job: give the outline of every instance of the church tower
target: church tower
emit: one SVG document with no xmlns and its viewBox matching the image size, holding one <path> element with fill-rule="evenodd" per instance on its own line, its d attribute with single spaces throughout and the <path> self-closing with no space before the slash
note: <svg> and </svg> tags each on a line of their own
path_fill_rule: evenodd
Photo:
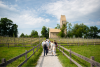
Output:
<svg viewBox="0 0 100 67">
<path fill-rule="evenodd" d="M 67 20 L 66 22 L 66 18 L 65 15 L 61 15 L 60 22 L 60 28 L 62 28 L 63 24 L 66 24 Z M 66 36 L 67 30 L 66 28 L 64 32 L 65 34 Z"/>
</svg>

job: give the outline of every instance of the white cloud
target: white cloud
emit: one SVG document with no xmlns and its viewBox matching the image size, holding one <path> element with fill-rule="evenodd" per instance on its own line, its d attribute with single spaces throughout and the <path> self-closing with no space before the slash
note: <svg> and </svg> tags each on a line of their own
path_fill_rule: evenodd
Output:
<svg viewBox="0 0 100 67">
<path fill-rule="evenodd" d="M 100 0 L 59 0 L 61 1 L 57 1 L 53 3 L 49 3 L 45 5 L 42 6 L 42 9 L 47 11 L 45 12 L 54 16 L 59 20 L 61 15 L 65 15 L 67 20 L 70 22 L 81 21 L 83 21 L 88 22 L 85 20 L 93 19 L 93 17 L 98 18 L 96 19 L 100 19 L 99 16 L 100 18 L 100 12 L 99 14 L 100 8 Z M 97 15 L 92 13 L 99 13 Z"/>
<path fill-rule="evenodd" d="M 100 25 L 100 21 L 95 22 L 85 23 L 84 24 L 91 26 L 90 25 L 94 26 L 95 25 Z"/>
<path fill-rule="evenodd" d="M 20 6 L 14 5 L 5 5 L 1 0 L 0 2 L 0 18 L 4 17 L 8 17 L 7 18 L 12 20 L 12 21 L 18 25 L 19 36 L 23 31 L 23 33 L 28 34 L 29 34 L 29 30 L 28 32 L 27 30 L 31 29 L 30 32 L 31 33 L 31 30 L 37 29 L 37 28 L 41 28 L 42 26 L 47 24 L 50 20 L 48 18 L 38 17 L 37 13 L 38 14 L 38 12 L 37 12 L 33 9 L 24 10 L 26 9 L 19 10 L 17 8 Z M 37 31 L 40 32 L 40 30 Z"/>
</svg>

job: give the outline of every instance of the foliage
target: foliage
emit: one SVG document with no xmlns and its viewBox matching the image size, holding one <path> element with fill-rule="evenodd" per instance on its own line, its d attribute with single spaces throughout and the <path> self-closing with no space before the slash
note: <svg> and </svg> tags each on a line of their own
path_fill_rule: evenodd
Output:
<svg viewBox="0 0 100 67">
<path fill-rule="evenodd" d="M 60 25 L 58 23 L 56 28 L 55 26 L 55 29 L 60 29 Z"/>
<path fill-rule="evenodd" d="M 67 37 L 72 37 L 73 36 L 71 31 L 72 29 L 72 24 L 68 22 L 67 23 Z"/>
<path fill-rule="evenodd" d="M 59 30 L 61 30 L 58 34 L 58 36 L 63 37 L 65 37 L 65 33 L 64 32 L 66 28 L 66 24 L 63 24 L 62 28 Z"/>
<path fill-rule="evenodd" d="M 22 33 L 20 36 L 20 37 L 24 37 L 25 35 Z"/>
<path fill-rule="evenodd" d="M 83 37 L 83 35 L 86 39 L 88 37 L 91 38 L 98 38 L 98 36 L 99 38 L 98 33 L 100 33 L 100 29 L 99 29 L 95 26 L 90 26 L 90 28 L 82 23 L 83 24 L 76 24 L 71 28 L 72 27 L 68 27 L 67 36 L 70 37 L 74 37 L 72 36 L 79 37 Z M 68 25 L 71 26 L 71 25 L 72 24 Z"/>
<path fill-rule="evenodd" d="M 47 28 L 44 26 L 43 25 L 41 33 L 43 37 L 49 38 L 49 28 Z"/>
<path fill-rule="evenodd" d="M 5 18 L 1 18 L 0 23 L 0 36 L 9 36 L 13 37 L 13 34 L 16 38 L 17 36 L 18 32 L 18 28 L 17 30 L 18 26 L 19 25 L 13 24 L 13 21 L 9 19 Z"/>
<path fill-rule="evenodd" d="M 100 29 L 99 29 L 95 26 L 90 26 L 88 36 L 89 34 L 89 37 L 97 38 L 98 37 L 98 33 L 100 33 Z"/>
<path fill-rule="evenodd" d="M 33 37 L 38 37 L 38 32 L 34 30 L 32 30 L 31 35 Z"/>
<path fill-rule="evenodd" d="M 76 36 L 74 37 L 78 37 L 87 36 L 89 28 L 87 27 L 89 26 L 87 26 L 82 23 L 83 24 L 77 25 L 79 24 L 75 24 L 72 30 L 72 34 Z"/>
</svg>

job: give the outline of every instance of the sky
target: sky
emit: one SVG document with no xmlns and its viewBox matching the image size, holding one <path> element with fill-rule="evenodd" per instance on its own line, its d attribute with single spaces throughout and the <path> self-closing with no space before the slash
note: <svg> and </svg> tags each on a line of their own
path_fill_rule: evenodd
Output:
<svg viewBox="0 0 100 67">
<path fill-rule="evenodd" d="M 29 35 L 31 34 L 32 30 L 34 30 L 38 31 L 38 34 L 41 35 L 41 31 L 43 26 L 46 26 L 48 28 L 54 28 L 58 25 L 56 24 L 60 24 L 60 19 L 61 15 L 65 15 L 66 16 L 66 20 L 72 24 L 73 25 L 77 23 L 79 24 L 83 23 L 89 27 L 92 26 L 97 26 L 100 30 L 100 0 L 0 0 L 0 19 L 3 18 L 7 17 L 7 18 L 12 20 L 13 22 L 14 23 L 18 25 L 18 36 L 22 35 L 20 34 L 22 33 Z"/>
</svg>

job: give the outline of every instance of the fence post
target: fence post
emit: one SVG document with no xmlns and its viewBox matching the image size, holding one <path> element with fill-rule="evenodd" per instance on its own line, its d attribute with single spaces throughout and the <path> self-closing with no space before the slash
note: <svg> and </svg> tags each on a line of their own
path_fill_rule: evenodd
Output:
<svg viewBox="0 0 100 67">
<path fill-rule="evenodd" d="M 63 52 L 64 52 L 64 48 L 63 48 Z M 64 53 L 63 53 L 63 56 L 64 56 Z M 64 46 L 63 46 L 64 47 Z"/>
<path fill-rule="evenodd" d="M 91 60 L 94 60 L 94 56 L 91 56 Z M 92 64 L 94 63 L 91 63 L 91 67 L 96 67 Z"/>
<path fill-rule="evenodd" d="M 69 48 L 69 44 L 68 42 L 68 46 Z"/>
<path fill-rule="evenodd" d="M 25 60 L 28 60 L 27 59 L 27 53 L 25 56 Z M 24 51 L 27 52 L 27 51 L 28 50 Z M 26 62 L 27 62 L 28 61 L 26 61 Z"/>
<path fill-rule="evenodd" d="M 60 50 L 60 44 L 59 46 L 59 52 Z"/>
<path fill-rule="evenodd" d="M 70 50 L 70 59 L 71 57 L 71 48 Z M 71 63 L 72 63 L 71 59 L 70 62 Z"/>
<path fill-rule="evenodd" d="M 95 43 L 94 41 L 94 45 L 95 47 Z"/>
<path fill-rule="evenodd" d="M 9 47 L 9 42 L 8 44 L 8 49 Z"/>
<path fill-rule="evenodd" d="M 35 54 L 34 51 L 34 46 L 33 49 L 33 54 Z"/>
<path fill-rule="evenodd" d="M 37 53 L 38 51 L 38 44 L 37 46 Z"/>
<path fill-rule="evenodd" d="M 15 36 L 14 38 L 14 47 L 15 45 Z"/>
<path fill-rule="evenodd" d="M 2 63 L 6 63 L 6 59 L 4 58 L 2 58 Z M 7 67 L 5 66 L 7 65 L 3 66 L 3 67 Z"/>
</svg>

